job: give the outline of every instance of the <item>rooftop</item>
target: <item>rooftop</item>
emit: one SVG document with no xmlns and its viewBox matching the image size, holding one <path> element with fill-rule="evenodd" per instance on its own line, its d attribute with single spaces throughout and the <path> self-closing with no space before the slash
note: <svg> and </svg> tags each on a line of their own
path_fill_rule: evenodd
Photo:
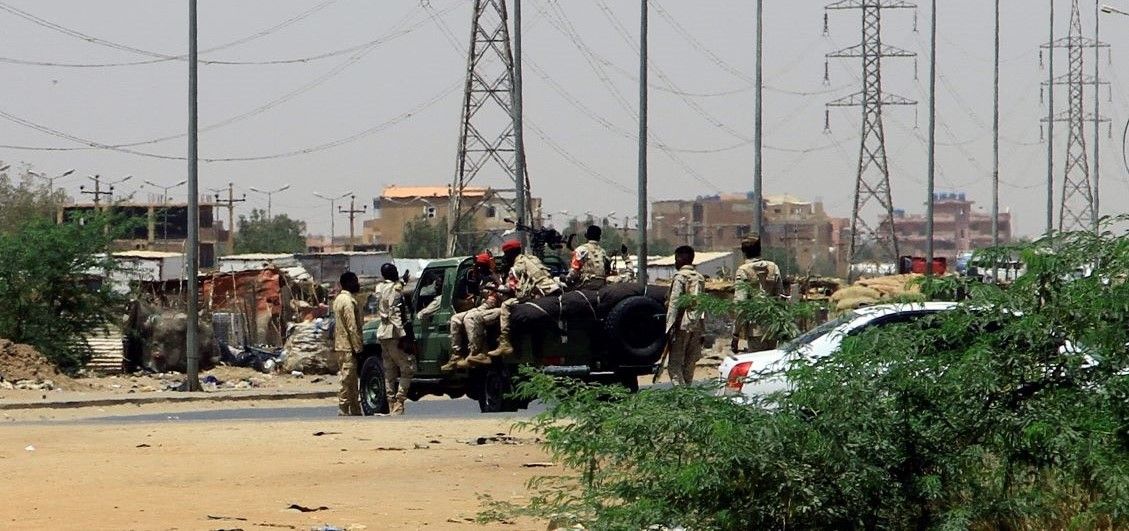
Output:
<svg viewBox="0 0 1129 531">
<path fill-rule="evenodd" d="M 150 259 L 179 258 L 185 255 L 182 253 L 157 251 L 143 250 L 132 250 L 112 253 L 112 256 L 116 258 L 127 258 Z"/>
<path fill-rule="evenodd" d="M 450 191 L 448 186 L 404 186 L 392 185 L 385 188 L 381 194 L 381 198 L 388 199 L 434 198 L 446 198 L 450 196 Z M 487 189 L 479 187 L 468 187 L 463 189 L 463 196 L 477 197 L 486 195 Z"/>
</svg>

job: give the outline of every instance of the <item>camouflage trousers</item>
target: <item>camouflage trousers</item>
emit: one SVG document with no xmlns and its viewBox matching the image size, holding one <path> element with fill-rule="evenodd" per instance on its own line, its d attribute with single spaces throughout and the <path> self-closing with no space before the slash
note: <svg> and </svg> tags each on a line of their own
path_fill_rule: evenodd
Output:
<svg viewBox="0 0 1129 531">
<path fill-rule="evenodd" d="M 693 383 L 696 364 L 701 357 L 702 349 L 702 330 L 678 330 L 674 335 L 674 339 L 668 354 L 667 367 L 673 385 L 688 385 Z"/>
<path fill-rule="evenodd" d="M 362 414 L 358 392 L 359 386 L 356 355 L 352 352 L 334 351 L 334 355 L 338 358 L 340 365 L 339 374 L 339 388 L 338 393 L 339 415 L 353 416 Z"/>
<path fill-rule="evenodd" d="M 399 346 L 398 339 L 380 339 L 387 396 L 391 399 L 406 397 L 415 371 L 415 356 L 405 353 Z"/>
<path fill-rule="evenodd" d="M 454 314 L 450 320 L 450 343 L 453 351 L 463 352 L 462 343 L 466 341 L 471 354 L 479 353 L 485 346 L 483 341 L 484 335 L 482 330 L 484 315 L 492 311 L 497 312 L 497 305 L 490 302 L 485 302 L 474 308 Z"/>
</svg>

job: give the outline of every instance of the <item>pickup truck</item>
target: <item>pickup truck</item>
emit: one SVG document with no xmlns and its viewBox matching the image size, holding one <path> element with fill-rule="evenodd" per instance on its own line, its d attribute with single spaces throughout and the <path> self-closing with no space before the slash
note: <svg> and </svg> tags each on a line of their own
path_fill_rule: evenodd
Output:
<svg viewBox="0 0 1129 531">
<path fill-rule="evenodd" d="M 612 285 L 598 292 L 571 292 L 563 298 L 551 297 L 533 302 L 552 308 L 556 302 L 557 314 L 539 308 L 526 310 L 544 318 L 534 323 L 519 324 L 515 315 L 511 338 L 516 354 L 486 366 L 444 373 L 439 369 L 450 357 L 449 319 L 457 310 L 454 303 L 467 298 L 465 279 L 474 262 L 470 256 L 433 261 L 420 274 L 415 287 L 404 297 L 412 317 L 439 297 L 441 307 L 429 319 L 413 322 L 417 369 L 409 393 L 409 399 L 417 400 L 427 395 L 446 395 L 452 398 L 468 397 L 477 400 L 483 413 L 511 411 L 525 408 L 528 404 L 510 396 L 518 377 L 518 367 L 526 365 L 549 374 L 572 377 L 585 381 L 620 384 L 637 391 L 639 376 L 652 373 L 664 347 L 664 289 L 633 284 Z M 388 409 L 380 345 L 376 337 L 376 322 L 368 322 L 363 328 L 365 348 L 359 371 L 361 406 L 366 415 L 386 413 Z M 581 301 L 592 310 L 578 315 L 562 313 L 565 301 Z M 495 347 L 499 331 L 496 326 L 487 333 L 489 348 Z"/>
</svg>

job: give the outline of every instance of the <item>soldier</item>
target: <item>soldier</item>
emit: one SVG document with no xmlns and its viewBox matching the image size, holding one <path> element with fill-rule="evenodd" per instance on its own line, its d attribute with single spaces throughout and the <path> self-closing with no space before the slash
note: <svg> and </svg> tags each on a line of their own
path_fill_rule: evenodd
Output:
<svg viewBox="0 0 1129 531">
<path fill-rule="evenodd" d="M 736 270 L 734 302 L 748 300 L 752 294 L 752 290 L 756 290 L 771 298 L 783 296 L 783 280 L 778 266 L 773 261 L 761 259 L 761 243 L 758 236 L 750 235 L 743 240 L 741 247 L 746 261 Z M 746 339 L 749 351 L 755 352 L 776 348 L 775 342 L 766 340 L 763 333 L 754 323 L 737 321 L 730 347 L 734 354 L 738 352 L 740 338 Z"/>
<path fill-rule="evenodd" d="M 362 332 L 363 317 L 362 310 L 354 295 L 360 292 L 360 282 L 353 272 L 345 272 L 339 279 L 341 290 L 334 300 L 332 307 L 336 321 L 334 327 L 334 351 L 340 363 L 339 377 L 340 385 L 338 396 L 339 402 L 339 415 L 344 416 L 362 415 L 358 394 L 357 355 L 363 351 Z"/>
<path fill-rule="evenodd" d="M 704 320 L 703 312 L 692 307 L 680 308 L 679 299 L 683 294 L 698 295 L 703 291 L 705 279 L 694 267 L 694 249 L 688 246 L 681 246 L 675 250 L 675 265 L 677 272 L 673 278 L 667 302 L 666 328 L 667 338 L 671 343 L 668 356 L 668 369 L 673 385 L 688 385 L 693 383 L 696 364 L 701 355 Z"/>
<path fill-rule="evenodd" d="M 576 248 L 573 253 L 569 272 L 566 279 L 569 285 L 581 289 L 597 290 L 604 286 L 610 273 L 610 261 L 600 242 L 602 231 L 599 226 L 591 225 L 586 230 L 586 243 Z"/>
<path fill-rule="evenodd" d="M 390 412 L 393 415 L 403 415 L 408 391 L 415 368 L 414 356 L 405 352 L 400 345 L 400 338 L 405 337 L 404 316 L 406 311 L 403 299 L 403 284 L 399 279 L 398 271 L 394 264 L 388 263 L 381 267 L 382 280 L 376 285 L 375 292 L 377 300 L 377 318 L 379 322 L 377 330 L 377 337 L 380 343 Z"/>
<path fill-rule="evenodd" d="M 517 240 L 508 240 L 503 245 L 504 260 L 508 268 L 506 286 L 499 288 L 498 292 L 511 297 L 503 302 L 497 313 L 500 327 L 499 347 L 484 355 L 472 356 L 466 359 L 465 364 L 490 364 L 492 358 L 512 355 L 513 349 L 510 339 L 510 313 L 516 304 L 559 293 L 561 289 L 560 285 L 551 275 L 548 270 L 536 256 L 523 254 L 522 244 Z M 493 316 L 485 313 L 478 316 L 478 321 L 483 324 Z"/>
<path fill-rule="evenodd" d="M 502 297 L 494 289 L 500 282 L 495 272 L 495 264 L 493 256 L 487 251 L 476 256 L 474 268 L 468 271 L 466 286 L 468 295 L 481 297 L 479 305 L 467 311 L 456 313 L 451 317 L 450 324 L 451 355 L 447 363 L 441 367 L 441 371 L 447 372 L 455 370 L 466 357 L 462 344 L 465 336 L 471 356 L 480 355 L 485 347 L 480 326 L 482 319 L 479 314 L 500 308 Z"/>
</svg>

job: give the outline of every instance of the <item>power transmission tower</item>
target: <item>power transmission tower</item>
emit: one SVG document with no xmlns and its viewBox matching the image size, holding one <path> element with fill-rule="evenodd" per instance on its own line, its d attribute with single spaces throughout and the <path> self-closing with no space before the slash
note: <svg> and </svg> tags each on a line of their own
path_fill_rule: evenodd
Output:
<svg viewBox="0 0 1129 531">
<path fill-rule="evenodd" d="M 514 61 L 509 31 L 506 0 L 475 0 L 473 10 L 456 169 L 451 189 L 450 210 L 448 216 L 448 255 L 454 255 L 466 226 L 465 220 L 471 219 L 487 200 L 500 198 L 515 212 L 517 219 L 528 224 L 531 219 L 527 171 L 519 180 L 517 153 L 525 148 L 516 139 L 517 120 L 515 114 L 516 91 Z M 465 192 L 481 173 L 497 178 L 505 178 L 505 187 L 491 189 L 482 200 L 468 201 Z"/>
<path fill-rule="evenodd" d="M 1050 54 L 1054 54 L 1056 49 L 1066 49 L 1069 63 L 1067 74 L 1056 77 L 1052 76 L 1043 84 L 1047 91 L 1053 91 L 1055 85 L 1063 85 L 1067 87 L 1069 105 L 1067 111 L 1042 119 L 1042 123 L 1067 122 L 1068 132 L 1058 226 L 1059 231 L 1091 230 L 1095 227 L 1096 217 L 1095 203 L 1096 197 L 1092 186 L 1088 152 L 1086 147 L 1085 126 L 1087 122 L 1103 123 L 1110 121 L 1094 112 L 1086 113 L 1084 105 L 1085 90 L 1089 86 L 1099 87 L 1107 82 L 1084 73 L 1084 50 L 1095 48 L 1109 48 L 1107 44 L 1083 36 L 1078 0 L 1073 0 L 1068 35 L 1041 46 Z M 1054 138 L 1049 134 L 1046 140 L 1053 146 Z M 1094 98 L 1098 97 L 1096 88 Z"/>
<path fill-rule="evenodd" d="M 894 211 L 891 194 L 882 110 L 887 105 L 916 105 L 917 101 L 884 92 L 882 82 L 882 59 L 887 57 L 902 58 L 916 58 L 915 53 L 883 43 L 881 31 L 881 14 L 886 9 L 915 9 L 915 4 L 899 0 L 842 0 L 825 6 L 827 11 L 854 9 L 862 10 L 862 40 L 859 44 L 827 54 L 827 58 L 860 58 L 862 65 L 862 91 L 827 103 L 827 107 L 861 107 L 862 115 L 861 138 L 851 225 L 850 265 L 858 262 L 864 249 L 863 238 L 874 245 L 877 252 L 875 259 L 886 258 L 895 263 L 898 258 L 898 244 L 894 227 Z M 886 226 L 876 230 L 866 217 L 870 213 L 867 208 L 877 202 L 885 216 Z M 827 33 L 827 17 L 825 16 L 825 33 Z"/>
</svg>

